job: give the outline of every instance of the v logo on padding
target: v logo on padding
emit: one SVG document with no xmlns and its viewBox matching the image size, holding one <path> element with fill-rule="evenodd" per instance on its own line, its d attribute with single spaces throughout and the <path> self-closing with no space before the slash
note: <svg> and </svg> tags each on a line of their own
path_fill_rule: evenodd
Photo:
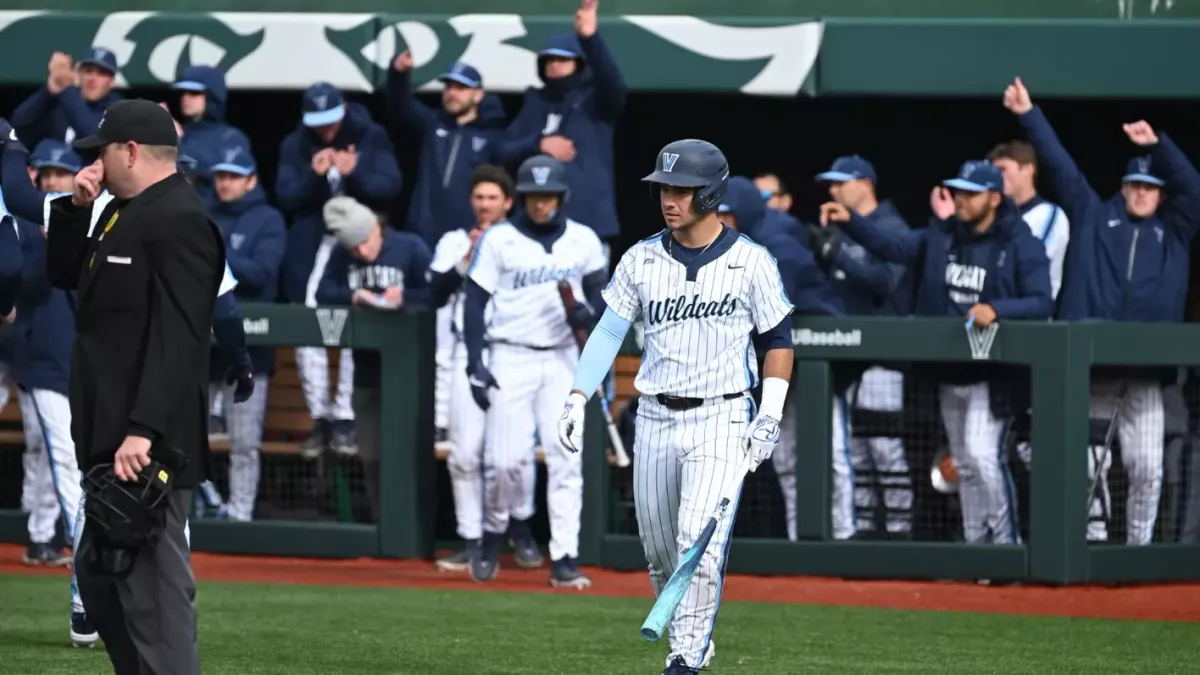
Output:
<svg viewBox="0 0 1200 675">
<path fill-rule="evenodd" d="M 966 330 L 968 342 L 971 352 L 972 358 L 976 360 L 986 360 L 990 359 L 990 351 L 998 331 L 999 323 L 993 323 L 985 328 L 979 329 L 972 327 L 967 327 Z"/>
</svg>

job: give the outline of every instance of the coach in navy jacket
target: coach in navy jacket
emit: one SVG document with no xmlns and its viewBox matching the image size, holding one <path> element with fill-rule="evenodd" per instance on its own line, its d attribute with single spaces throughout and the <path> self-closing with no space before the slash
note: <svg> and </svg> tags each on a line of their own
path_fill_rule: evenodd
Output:
<svg viewBox="0 0 1200 675">
<path fill-rule="evenodd" d="M 617 64 L 596 29 L 595 9 L 580 10 L 576 17 L 577 34 L 565 33 L 552 36 L 538 54 L 538 74 L 545 84 L 541 89 L 531 88 L 526 91 L 521 111 L 508 130 L 514 148 L 511 160 L 514 164 L 536 154 L 548 154 L 565 163 L 571 196 L 565 207 L 567 217 L 590 226 L 602 240 L 610 240 L 621 233 L 615 206 L 613 132 L 623 110 L 627 91 Z"/>
<path fill-rule="evenodd" d="M 499 98 L 484 91 L 481 77 L 476 69 L 463 63 L 457 63 L 439 78 L 444 85 L 441 108 L 433 109 L 419 101 L 415 96 L 411 79 L 412 59 L 406 52 L 399 56 L 389 72 L 388 89 L 389 111 L 395 124 L 420 139 L 421 146 L 416 181 L 408 215 L 408 228 L 421 236 L 432 248 L 446 232 L 473 223 L 474 215 L 470 203 L 472 170 L 483 164 L 506 164 L 513 156 L 504 153 L 506 115 Z"/>
<path fill-rule="evenodd" d="M 998 319 L 1044 319 L 1053 316 L 1054 304 L 1050 288 L 1049 265 L 1043 245 L 1031 232 L 1010 200 L 1003 196 L 1003 179 L 998 170 L 985 160 L 965 162 L 958 178 L 945 181 L 946 187 L 966 193 L 986 192 L 1000 196 L 996 208 L 986 207 L 982 213 L 967 213 L 960 207 L 956 215 L 943 221 L 934 217 L 924 230 L 894 231 L 869 221 L 839 204 L 830 202 L 822 207 L 822 217 L 838 224 L 867 250 L 883 260 L 915 267 L 918 274 L 914 313 L 921 316 L 965 317 L 988 306 Z"/>
<path fill-rule="evenodd" d="M 27 389 L 45 389 L 67 396 L 71 354 L 75 332 L 74 300 L 72 294 L 52 286 L 47 275 L 45 258 L 46 242 L 40 227 L 21 218 L 18 223 L 23 259 L 23 269 L 16 305 L 16 317 L 12 328 L 13 376 L 20 385 Z"/>
<path fill-rule="evenodd" d="M 791 215 L 768 207 L 762 193 L 748 177 L 734 176 L 729 181 L 726 196 L 720 212 L 734 216 L 732 221 L 726 216 L 722 216 L 722 221 L 757 242 L 766 235 L 779 233 L 800 242 L 802 229 L 801 224 Z"/>
<path fill-rule="evenodd" d="M 76 138 L 81 138 L 95 133 L 107 106 L 123 98 L 111 89 L 118 66 L 114 53 L 107 49 L 93 46 L 78 63 L 78 82 L 61 87 L 50 81 L 53 77 L 13 111 L 11 121 L 23 141 L 33 146 L 46 139 L 52 139 L 69 143 Z"/>
<path fill-rule="evenodd" d="M 244 132 L 226 122 L 228 95 L 224 73 L 218 68 L 210 66 L 190 66 L 184 70 L 171 87 L 181 93 L 180 107 L 181 113 L 181 123 L 184 133 L 180 141 L 179 153 L 196 161 L 196 174 L 195 188 L 211 209 L 216 203 L 211 181 L 212 167 L 221 161 L 220 152 L 226 148 L 236 146 L 251 147 L 251 143 Z"/>
<path fill-rule="evenodd" d="M 248 302 L 274 302 L 278 295 L 278 276 L 287 240 L 286 224 L 281 214 L 267 202 L 264 190 L 258 189 L 256 163 L 248 146 L 234 146 L 221 151 L 223 161 L 211 167 L 217 203 L 209 210 L 225 241 L 226 261 L 238 284 L 234 292 L 238 300 Z M 255 374 L 274 374 L 275 351 L 272 347 L 257 346 L 248 349 Z M 224 375 L 229 365 L 215 352 L 212 359 L 214 373 Z"/>
<path fill-rule="evenodd" d="M 829 272 L 831 282 L 844 303 L 848 312 L 853 315 L 906 315 L 910 312 L 912 298 L 900 289 L 907 286 L 905 266 L 884 261 L 868 252 L 855 240 L 835 227 L 821 228 L 809 225 L 809 247 Z M 891 232 L 907 232 L 911 229 L 889 201 L 879 202 L 874 191 L 877 177 L 873 164 L 855 155 L 838 158 L 830 170 L 819 174 L 816 179 L 828 184 L 831 198 L 845 206 L 867 222 Z"/>
<path fill-rule="evenodd" d="M 319 83 L 307 89 L 302 98 L 303 117 L 298 127 L 285 138 L 281 147 L 275 195 L 277 203 L 292 219 L 284 262 L 283 291 L 289 302 L 303 303 L 317 253 L 327 232 L 321 209 L 331 197 L 341 195 L 352 197 L 377 211 L 383 212 L 402 191 L 402 177 L 392 144 L 384 128 L 372 120 L 367 109 L 356 103 L 345 102 L 340 91 L 326 83 Z M 333 167 L 323 167 L 323 174 L 314 169 L 314 156 L 325 150 L 357 153 L 357 160 L 352 171 L 345 174 Z"/>
<path fill-rule="evenodd" d="M 1131 161 L 1121 192 L 1104 201 L 1089 184 L 1037 106 L 1018 116 L 1071 223 L 1071 238 L 1064 267 L 1064 279 L 1058 318 L 1069 320 L 1095 319 L 1146 322 L 1182 322 L 1188 285 L 1189 252 L 1200 221 L 1200 175 L 1184 154 L 1164 133 L 1152 131 L 1141 143 L 1150 155 Z"/>
</svg>

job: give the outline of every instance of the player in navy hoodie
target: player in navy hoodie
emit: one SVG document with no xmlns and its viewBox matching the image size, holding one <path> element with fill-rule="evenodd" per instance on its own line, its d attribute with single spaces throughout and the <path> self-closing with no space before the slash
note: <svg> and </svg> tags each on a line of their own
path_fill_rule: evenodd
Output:
<svg viewBox="0 0 1200 675">
<path fill-rule="evenodd" d="M 1143 121 L 1123 126 L 1129 140 L 1150 154 L 1132 159 L 1118 195 L 1103 200 L 1088 183 L 1019 78 L 1005 90 L 1004 105 L 1017 115 L 1048 174 L 1061 206 L 1069 218 L 1071 230 L 1059 300 L 1059 318 L 1069 320 L 1106 320 L 1152 322 L 1182 322 L 1188 283 L 1190 250 L 1200 222 L 1200 173 L 1169 138 Z M 1160 376 L 1156 371 L 1111 367 L 1097 369 L 1091 392 L 1091 417 L 1116 420 L 1129 487 L 1127 506 L 1127 544 L 1151 543 L 1161 491 L 1165 428 L 1162 393 L 1163 380 L 1176 377 L 1174 368 Z M 1110 512 L 1107 473 L 1112 457 L 1105 447 L 1088 452 L 1090 473 L 1101 487 L 1099 498 L 1090 499 L 1089 540 L 1108 539 L 1104 515 Z"/>
<path fill-rule="evenodd" d="M 514 153 L 508 161 L 515 163 L 538 154 L 550 155 L 565 164 L 572 199 L 565 206 L 567 217 L 590 226 L 602 241 L 609 241 L 621 233 L 615 206 L 613 155 L 613 130 L 623 111 L 627 90 L 614 58 L 597 31 L 597 0 L 584 0 L 575 17 L 575 33 L 560 33 L 550 37 L 538 56 L 538 74 L 545 86 L 526 90 L 521 111 L 508 130 Z"/>
<path fill-rule="evenodd" d="M 924 316 L 968 318 L 974 327 L 967 330 L 993 329 L 997 321 L 1011 319 L 1045 319 L 1054 315 L 1048 261 L 1043 244 L 1033 235 L 1016 208 L 1003 194 L 1003 176 L 989 161 L 966 161 L 957 177 L 943 182 L 952 192 L 957 212 L 948 220 L 933 219 L 926 229 L 901 232 L 886 230 L 835 201 L 821 205 L 821 225 L 834 222 L 872 254 L 882 259 L 914 267 L 918 277 L 914 314 Z M 996 374 L 992 367 L 956 364 L 940 371 L 939 401 L 951 452 L 959 474 L 964 536 L 967 542 L 1010 544 L 1019 543 L 1012 484 L 1003 455 L 1004 422 L 993 410 L 999 390 L 989 389 L 989 379 Z"/>
<path fill-rule="evenodd" d="M 432 301 L 428 275 L 432 254 L 420 237 L 385 226 L 371 209 L 348 196 L 338 196 L 328 201 L 323 209 L 323 217 L 338 245 L 331 255 L 316 293 L 318 302 L 323 305 L 363 306 L 386 310 L 395 310 L 406 307 L 428 307 Z M 356 350 L 352 403 L 359 430 L 358 453 L 366 468 L 368 495 L 376 522 L 379 515 L 379 479 L 378 464 L 381 452 L 381 408 L 380 357 L 378 351 Z"/>
<path fill-rule="evenodd" d="M 402 178 L 392 144 L 384 128 L 372 120 L 366 107 L 345 101 L 340 90 L 327 83 L 316 83 L 302 94 L 302 122 L 282 142 L 275 194 L 278 204 L 292 219 L 286 249 L 282 282 L 283 292 L 289 302 L 316 307 L 316 289 L 323 276 L 325 264 L 337 247 L 336 239 L 327 231 L 321 208 L 332 196 L 347 195 L 383 213 L 402 190 Z M 328 383 L 329 361 L 325 347 L 304 347 L 294 351 L 307 403 L 315 424 L 312 432 L 300 447 L 306 458 L 314 458 L 327 448 L 345 456 L 357 452 L 352 408 L 350 400 L 354 377 L 354 364 L 351 349 L 340 350 L 337 395 L 330 401 Z"/>
<path fill-rule="evenodd" d="M 218 68 L 210 66 L 190 66 L 184 70 L 171 87 L 180 92 L 179 110 L 182 118 L 183 135 L 180 142 L 179 153 L 187 156 L 196 162 L 196 189 L 211 209 L 216 203 L 212 182 L 212 167 L 220 161 L 220 151 L 225 148 L 240 145 L 248 148 L 252 145 L 244 132 L 226 122 L 228 95 L 224 73 Z"/>
<path fill-rule="evenodd" d="M 49 76 L 45 84 L 13 111 L 12 122 L 25 142 L 35 145 L 43 140 L 49 139 L 68 143 L 96 132 L 106 106 L 123 98 L 112 90 L 118 66 L 114 52 L 100 47 L 93 47 L 72 67 L 70 56 L 59 52 L 53 53 L 49 66 Z"/>
<path fill-rule="evenodd" d="M 849 454 L 834 453 L 833 532 L 835 538 L 846 539 L 859 532 L 875 529 L 873 519 L 856 517 L 855 513 L 870 513 L 875 509 L 877 498 L 876 489 L 854 487 L 854 475 L 874 471 L 879 478 L 881 496 L 886 507 L 886 529 L 891 534 L 910 533 L 913 496 L 906 453 L 902 439 L 893 437 L 853 438 L 853 409 L 893 412 L 903 411 L 904 385 L 903 372 L 874 365 L 855 378 L 846 390 L 847 426 L 836 433 L 850 436 L 845 443 Z M 818 227 L 809 225 L 809 244 L 828 273 L 849 314 L 864 316 L 897 314 L 897 306 L 908 305 L 901 290 L 906 271 L 904 266 L 880 260 L 836 227 Z M 817 180 L 826 183 L 831 198 L 872 223 L 889 231 L 906 232 L 911 229 L 889 202 L 879 202 L 875 189 L 878 179 L 873 164 L 858 155 L 838 157 L 829 170 L 816 176 Z"/>
<path fill-rule="evenodd" d="M 257 189 L 256 164 L 249 147 L 237 145 L 220 150 L 220 161 L 212 167 L 212 180 L 218 203 L 210 211 L 224 238 L 227 262 L 238 283 L 234 293 L 241 300 L 256 302 L 274 302 L 277 296 L 278 276 L 286 241 L 286 228 L 282 215 L 266 201 L 264 192 Z M 233 520 L 248 521 L 252 519 L 259 479 L 260 457 L 270 378 L 274 371 L 275 351 L 270 347 L 250 347 L 249 352 L 253 370 L 253 390 L 245 401 L 223 406 L 230 444 L 230 458 L 228 517 Z M 212 380 L 209 396 L 227 398 L 225 374 L 231 367 L 220 350 L 215 350 L 212 357 Z"/>
<path fill-rule="evenodd" d="M 725 226 L 737 230 L 763 247 L 775 258 L 788 298 L 795 306 L 794 315 L 839 316 L 845 314 L 843 305 L 810 251 L 796 238 L 793 228 L 778 225 L 787 221 L 776 221 L 775 226 L 765 225 L 767 211 L 782 216 L 787 215 L 768 208 L 766 198 L 753 182 L 743 177 L 730 178 L 725 200 L 718 209 L 718 216 Z M 786 401 L 780 428 L 780 444 L 770 457 L 778 479 L 785 507 L 787 532 L 790 539 L 796 540 L 797 494 L 796 481 L 795 396 L 790 396 Z M 834 394 L 834 429 L 841 429 L 845 407 L 842 395 Z M 834 435 L 835 455 L 845 456 L 844 438 Z M 743 227 L 743 223 L 754 225 L 755 236 L 749 235 Z M 756 346 L 761 350 L 760 340 L 756 340 Z"/>
</svg>

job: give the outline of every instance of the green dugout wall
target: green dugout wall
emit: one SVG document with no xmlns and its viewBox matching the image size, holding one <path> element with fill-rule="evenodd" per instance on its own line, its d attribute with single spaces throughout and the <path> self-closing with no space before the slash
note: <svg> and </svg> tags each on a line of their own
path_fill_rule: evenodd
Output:
<svg viewBox="0 0 1200 675">
<path fill-rule="evenodd" d="M 1036 449 L 1032 466 L 1028 540 L 1020 546 L 970 546 L 956 543 L 881 541 L 829 542 L 830 424 L 833 362 L 910 362 L 914 373 L 934 362 L 968 362 L 974 360 L 961 323 L 953 319 L 798 319 L 793 332 L 798 358 L 793 388 L 798 404 L 798 488 L 800 541 L 735 538 L 730 569 L 746 573 L 954 579 L 1001 578 L 1055 584 L 1200 578 L 1200 545 L 1157 543 L 1145 547 L 1089 546 L 1084 539 L 1086 517 L 1089 369 L 1098 364 L 1178 367 L 1199 365 L 1200 326 L 1005 322 L 983 359 L 994 364 L 1024 364 L 1031 375 L 1032 440 Z M 254 344 L 352 346 L 383 351 L 385 450 L 379 477 L 384 485 L 382 519 L 378 525 L 267 521 L 244 524 L 198 520 L 192 526 L 196 550 L 301 556 L 410 558 L 431 556 L 433 510 L 439 497 L 432 488 L 432 314 L 386 315 L 358 309 L 311 309 L 268 305 L 245 305 L 243 311 L 257 328 L 249 338 Z M 597 406 L 592 404 L 585 443 L 585 490 L 581 556 L 585 563 L 632 570 L 644 565 L 636 535 L 610 534 L 614 476 L 605 459 L 603 429 Z M 22 542 L 24 537 L 24 514 L 0 511 L 0 540 Z M 349 312 L 344 331 L 334 336 L 322 332 L 320 312 Z"/>
</svg>

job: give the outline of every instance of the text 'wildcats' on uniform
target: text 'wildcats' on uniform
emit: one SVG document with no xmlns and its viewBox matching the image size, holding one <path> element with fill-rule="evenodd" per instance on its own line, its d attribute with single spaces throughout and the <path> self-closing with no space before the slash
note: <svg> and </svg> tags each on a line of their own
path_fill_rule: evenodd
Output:
<svg viewBox="0 0 1200 675">
<path fill-rule="evenodd" d="M 775 260 L 766 249 L 733 230 L 725 229 L 712 244 L 685 264 L 676 258 L 688 255 L 667 231 L 634 245 L 622 258 L 603 297 L 609 308 L 626 320 L 643 322 L 645 354 L 634 385 L 642 395 L 665 394 L 678 397 L 709 398 L 747 391 L 757 386 L 758 376 L 752 333 L 765 333 L 775 327 L 792 312 Z"/>
</svg>

